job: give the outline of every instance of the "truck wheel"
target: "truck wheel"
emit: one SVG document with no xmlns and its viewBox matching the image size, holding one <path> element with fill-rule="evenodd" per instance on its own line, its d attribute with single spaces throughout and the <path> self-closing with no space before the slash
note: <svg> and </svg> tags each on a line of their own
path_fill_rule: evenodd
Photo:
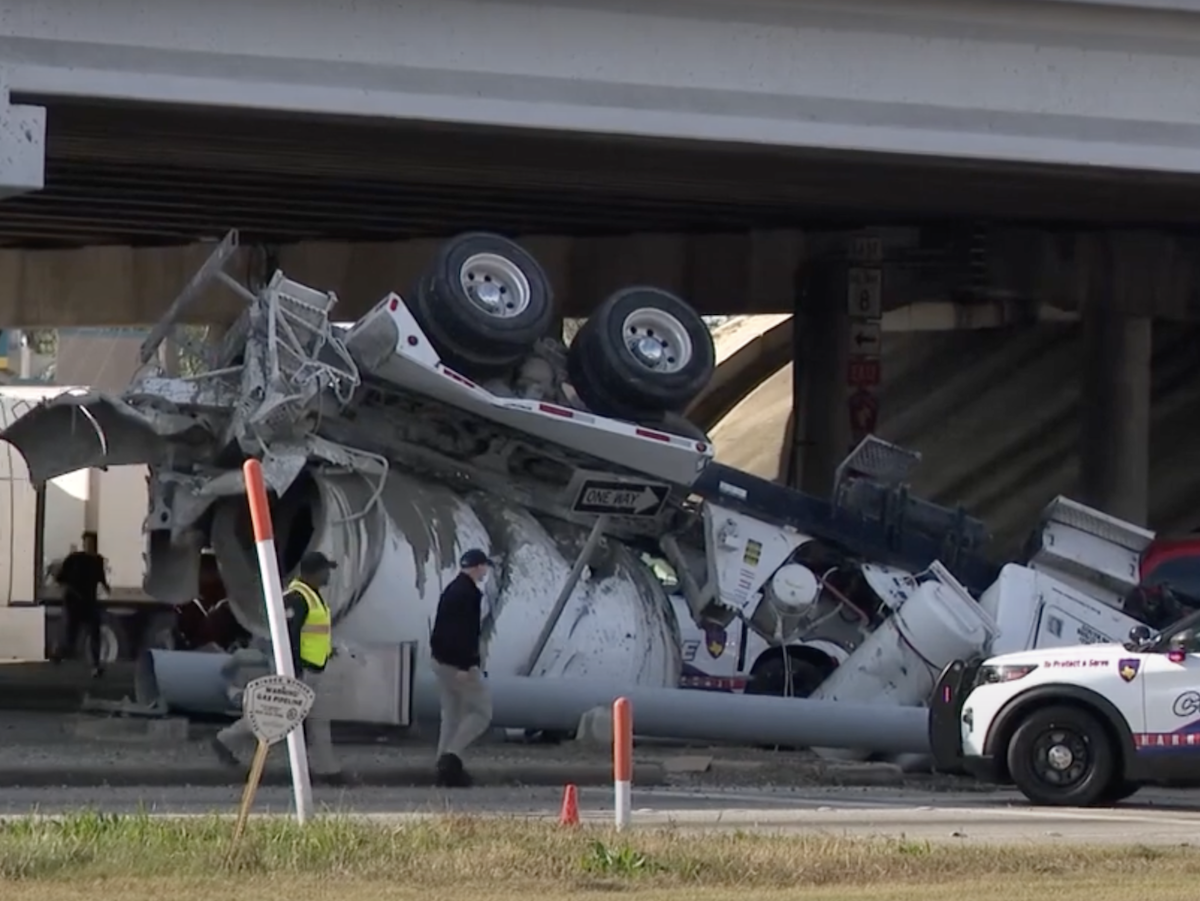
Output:
<svg viewBox="0 0 1200 901">
<path fill-rule="evenodd" d="M 128 643 L 120 624 L 109 618 L 105 618 L 100 627 L 101 650 L 100 659 L 103 664 L 108 665 L 128 655 Z M 76 652 L 79 660 L 91 661 L 91 637 L 83 633 L 79 638 Z"/>
<path fill-rule="evenodd" d="M 525 354 L 515 354 L 502 348 L 498 354 L 482 354 L 468 349 L 440 324 L 438 317 L 439 302 L 422 279 L 410 294 L 410 309 L 443 362 L 453 370 L 480 382 L 495 378 L 503 378 L 511 373 Z"/>
<path fill-rule="evenodd" d="M 748 681 L 745 694 L 785 697 L 785 687 L 787 683 L 787 675 L 783 658 L 778 655 L 774 655 L 755 666 Z M 827 676 L 826 672 L 816 665 L 808 661 L 792 657 L 791 662 L 792 697 L 801 698 L 808 697 Z"/>
<path fill-rule="evenodd" d="M 496 368 L 514 366 L 552 326 L 555 313 L 548 279 L 537 261 L 519 245 L 495 234 L 466 233 L 447 241 L 440 249 L 430 270 L 423 276 L 414 292 L 413 312 L 448 365 L 474 377 L 490 377 Z"/>
<path fill-rule="evenodd" d="M 715 350 L 710 332 L 701 317 L 683 300 L 665 291 L 649 287 L 629 287 L 610 296 L 587 320 L 569 349 L 569 365 L 576 394 L 596 413 L 634 420 L 667 412 L 681 412 L 706 385 L 715 370 Z"/>
<path fill-rule="evenodd" d="M 1116 761 L 1111 740 L 1095 716 L 1081 709 L 1062 706 L 1036 710 L 1022 721 L 1011 738 L 1007 751 L 1008 768 L 1014 784 L 1033 804 L 1059 806 L 1091 806 L 1103 801 L 1107 789 L 1115 779 Z"/>
</svg>

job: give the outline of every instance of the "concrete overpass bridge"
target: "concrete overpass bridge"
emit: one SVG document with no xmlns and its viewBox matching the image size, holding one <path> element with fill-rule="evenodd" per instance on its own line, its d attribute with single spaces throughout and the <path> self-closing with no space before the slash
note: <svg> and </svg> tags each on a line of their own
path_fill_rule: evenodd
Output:
<svg viewBox="0 0 1200 901">
<path fill-rule="evenodd" d="M 138 324 L 154 320 L 212 239 L 234 225 L 249 244 L 242 266 L 285 265 L 294 275 L 340 292 L 348 319 L 387 290 L 405 287 L 433 239 L 467 228 L 485 228 L 522 236 L 549 268 L 565 315 L 584 315 L 616 285 L 648 280 L 676 290 L 709 313 L 773 312 L 800 316 L 792 347 L 802 411 L 790 442 L 793 478 L 819 491 L 845 447 L 846 237 L 870 226 L 883 244 L 883 308 L 895 311 L 935 299 L 963 311 L 1001 303 L 1022 324 L 986 333 L 1009 353 L 1024 353 L 1061 379 L 1080 371 L 1081 497 L 1134 520 L 1147 516 L 1152 329 L 1182 328 L 1200 310 L 1199 245 L 1192 229 L 1200 203 L 1200 13 L 1189 0 L 650 0 L 635 5 L 606 0 L 317 0 L 42 2 L 0 6 L 0 215 L 0 326 Z M 883 386 L 884 431 L 942 424 L 923 394 L 932 379 L 972 382 L 945 347 L 935 358 L 888 341 L 884 365 L 902 373 L 903 359 L 922 359 L 925 375 Z M 1079 315 L 1079 349 L 1029 318 L 1048 305 Z M 233 308 L 215 301 L 202 315 L 226 321 Z M 949 490 L 965 491 L 965 475 L 946 476 Z M 998 361 L 992 373 L 1019 373 Z"/>
<path fill-rule="evenodd" d="M 509 232 L 558 234 L 746 230 L 835 222 L 880 222 L 953 217 L 1158 225 L 1191 221 L 1198 193 L 1200 16 L 1188 0 L 652 0 L 633 5 L 604 0 L 414 0 L 322 0 L 238 2 L 46 0 L 5 5 L 0 15 L 0 191 L 35 193 L 7 207 L 0 238 L 13 246 L 188 243 L 238 223 L 249 235 L 287 244 L 314 238 L 395 240 L 442 234 L 483 223 Z"/>
</svg>

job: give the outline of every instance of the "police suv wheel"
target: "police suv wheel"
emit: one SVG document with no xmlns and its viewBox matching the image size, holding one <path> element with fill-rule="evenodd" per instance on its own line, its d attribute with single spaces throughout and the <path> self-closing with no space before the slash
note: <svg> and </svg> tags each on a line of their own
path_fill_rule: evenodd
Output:
<svg viewBox="0 0 1200 901">
<path fill-rule="evenodd" d="M 1141 783 L 1131 782 L 1122 779 L 1115 779 L 1105 792 L 1101 799 L 1102 803 L 1109 804 L 1114 804 L 1127 799 L 1139 791 L 1141 787 Z"/>
<path fill-rule="evenodd" d="M 1086 710 L 1063 706 L 1035 710 L 1022 721 L 1011 738 L 1007 752 L 1008 769 L 1015 785 L 1033 804 L 1053 806 L 1092 806 L 1103 802 L 1115 777 L 1117 760 L 1111 740 L 1098 719 Z"/>
</svg>

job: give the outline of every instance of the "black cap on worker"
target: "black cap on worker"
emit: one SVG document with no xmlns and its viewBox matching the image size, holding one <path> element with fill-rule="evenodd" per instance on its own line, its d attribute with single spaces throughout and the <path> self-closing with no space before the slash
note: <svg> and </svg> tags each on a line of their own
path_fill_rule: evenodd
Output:
<svg viewBox="0 0 1200 901">
<path fill-rule="evenodd" d="M 460 567 L 463 569 L 468 569 L 480 566 L 491 566 L 492 562 L 484 552 L 476 547 L 465 552 L 460 559 Z"/>
<path fill-rule="evenodd" d="M 301 559 L 299 569 L 301 574 L 314 574 L 328 570 L 336 570 L 338 565 L 321 552 L 315 551 L 306 553 Z"/>
</svg>

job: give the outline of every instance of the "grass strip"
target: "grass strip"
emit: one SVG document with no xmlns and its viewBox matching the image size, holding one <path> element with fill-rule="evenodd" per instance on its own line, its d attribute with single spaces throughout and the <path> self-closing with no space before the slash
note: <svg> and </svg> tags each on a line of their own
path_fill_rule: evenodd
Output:
<svg viewBox="0 0 1200 901">
<path fill-rule="evenodd" d="M 806 835 L 659 829 L 618 833 L 594 827 L 565 828 L 519 819 L 456 817 L 386 825 L 342 816 L 319 817 L 302 829 L 285 817 L 252 818 L 235 866 L 224 864 L 233 824 L 228 817 L 174 818 L 83 813 L 66 817 L 13 819 L 0 823 L 0 897 L 5 901 L 70 898 L 176 901 L 224 897 L 218 887 L 256 885 L 256 899 L 324 897 L 335 888 L 341 901 L 470 897 L 473 901 L 527 901 L 531 892 L 624 894 L 640 899 L 688 898 L 697 901 L 743 900 L 748 889 L 760 897 L 816 898 L 950 898 L 966 884 L 973 899 L 1038 897 L 1104 899 L 1195 898 L 1200 858 L 1191 848 L 1138 846 L 978 845 Z"/>
</svg>

